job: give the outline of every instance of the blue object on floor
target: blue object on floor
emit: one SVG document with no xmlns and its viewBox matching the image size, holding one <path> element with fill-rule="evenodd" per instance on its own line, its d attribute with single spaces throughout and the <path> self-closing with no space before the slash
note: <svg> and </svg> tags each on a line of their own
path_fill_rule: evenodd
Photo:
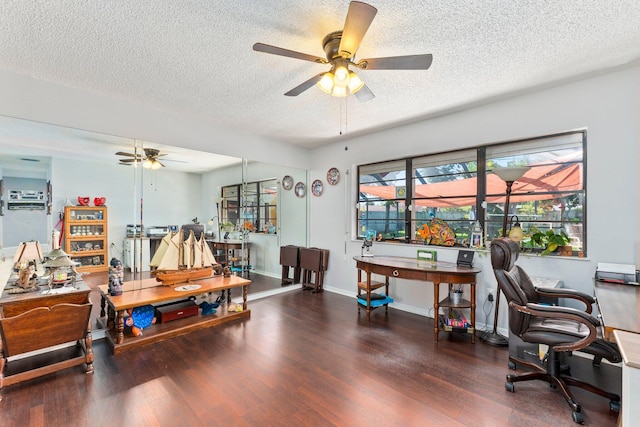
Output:
<svg viewBox="0 0 640 427">
<path fill-rule="evenodd" d="M 372 299 L 370 302 L 370 306 L 373 307 L 378 307 L 387 304 L 395 302 L 392 298 L 387 296 L 383 294 L 380 294 L 385 297 L 382 299 Z M 367 303 L 366 299 L 361 298 L 357 298 L 357 302 L 362 305 L 366 307 Z"/>
</svg>

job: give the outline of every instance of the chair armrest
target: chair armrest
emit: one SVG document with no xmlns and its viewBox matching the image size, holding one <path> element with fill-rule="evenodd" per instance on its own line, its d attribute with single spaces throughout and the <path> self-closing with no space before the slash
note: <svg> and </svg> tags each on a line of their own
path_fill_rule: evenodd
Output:
<svg viewBox="0 0 640 427">
<path fill-rule="evenodd" d="M 594 297 L 585 293 L 571 289 L 540 288 L 536 288 L 536 292 L 539 296 L 555 298 L 567 298 L 574 299 L 580 301 L 585 304 L 585 312 L 590 313 L 592 312 L 592 305 L 596 301 Z"/>
<path fill-rule="evenodd" d="M 514 308 L 523 313 L 533 316 L 551 319 L 562 319 L 571 320 L 585 325 L 589 330 L 589 334 L 585 337 L 574 342 L 554 345 L 553 348 L 556 351 L 572 351 L 579 350 L 588 346 L 597 339 L 597 331 L 596 327 L 600 325 L 599 320 L 588 313 L 574 308 L 557 306 L 551 306 L 529 303 L 525 307 L 510 301 L 509 306 Z"/>
</svg>

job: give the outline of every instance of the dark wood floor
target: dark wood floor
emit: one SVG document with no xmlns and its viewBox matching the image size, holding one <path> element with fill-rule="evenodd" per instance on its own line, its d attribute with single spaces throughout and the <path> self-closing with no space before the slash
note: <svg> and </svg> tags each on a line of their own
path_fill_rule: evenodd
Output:
<svg viewBox="0 0 640 427">
<path fill-rule="evenodd" d="M 432 320 L 391 309 L 387 315 L 381 310 L 375 311 L 368 323 L 364 313 L 358 315 L 354 299 L 327 292 L 315 294 L 300 290 L 290 292 L 250 302 L 251 317 L 113 356 L 103 341 L 94 342 L 95 372 L 89 376 L 77 367 L 4 389 L 0 412 L 0 426 L 366 426 L 573 426 L 570 410 L 558 392 L 539 382 L 518 383 L 514 394 L 504 389 L 508 350 L 442 333 L 438 345 L 433 340 Z M 603 427 L 616 425 L 617 414 L 609 412 L 608 401 L 577 389 L 574 396 L 582 404 L 586 425 Z"/>
</svg>

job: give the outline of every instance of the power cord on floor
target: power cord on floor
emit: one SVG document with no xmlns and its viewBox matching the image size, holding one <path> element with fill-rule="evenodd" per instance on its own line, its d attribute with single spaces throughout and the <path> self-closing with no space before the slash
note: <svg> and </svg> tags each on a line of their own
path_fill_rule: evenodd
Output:
<svg viewBox="0 0 640 427">
<path fill-rule="evenodd" d="M 483 311 L 485 314 L 485 320 L 484 324 L 485 324 L 484 332 L 488 332 L 490 330 L 488 322 L 489 322 L 489 316 L 491 315 L 494 304 L 493 303 L 493 296 L 491 293 L 484 302 L 482 308 L 483 306 Z M 489 306 L 489 311 L 487 311 L 487 303 Z"/>
</svg>

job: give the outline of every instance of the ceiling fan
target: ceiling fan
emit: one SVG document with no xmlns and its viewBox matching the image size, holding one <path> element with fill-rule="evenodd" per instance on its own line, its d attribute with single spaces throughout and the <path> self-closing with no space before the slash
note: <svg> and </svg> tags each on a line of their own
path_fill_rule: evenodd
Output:
<svg viewBox="0 0 640 427">
<path fill-rule="evenodd" d="M 132 164 L 136 166 L 139 162 L 144 167 L 148 169 L 159 169 L 166 166 L 158 160 L 159 157 L 163 157 L 167 155 L 166 153 L 161 154 L 159 150 L 150 148 L 143 148 L 144 156 L 136 153 L 122 152 L 115 152 L 116 155 L 128 157 L 123 159 L 119 159 L 120 164 L 128 165 Z M 167 161 L 182 162 L 177 160 L 163 159 L 163 161 Z"/>
<path fill-rule="evenodd" d="M 364 102 L 375 98 L 374 94 L 350 67 L 354 67 L 363 70 L 425 70 L 429 68 L 432 62 L 432 54 L 423 54 L 378 58 L 371 58 L 355 61 L 355 54 L 377 11 L 375 7 L 359 1 L 351 1 L 349 7 L 343 30 L 330 33 L 324 37 L 322 44 L 326 55 L 326 59 L 319 57 L 257 42 L 253 46 L 253 50 L 323 64 L 331 64 L 330 71 L 317 74 L 284 94 L 288 96 L 296 96 L 310 88 L 315 84 L 323 91 L 334 96 L 346 96 L 350 93 L 354 94 L 359 101 Z"/>
</svg>

